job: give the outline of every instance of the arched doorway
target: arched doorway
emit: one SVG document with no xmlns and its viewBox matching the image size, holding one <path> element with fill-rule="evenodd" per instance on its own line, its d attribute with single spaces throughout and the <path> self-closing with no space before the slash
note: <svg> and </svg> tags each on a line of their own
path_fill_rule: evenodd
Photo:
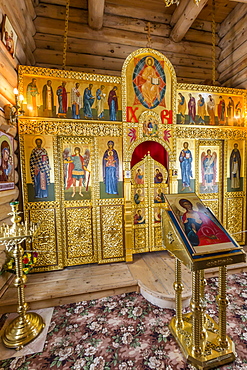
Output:
<svg viewBox="0 0 247 370">
<path fill-rule="evenodd" d="M 145 141 L 137 146 L 134 151 L 131 160 L 131 189 L 132 209 L 133 231 L 133 244 L 132 249 L 133 253 L 138 253 L 162 250 L 161 217 L 161 210 L 165 204 L 164 194 L 169 193 L 168 178 L 168 153 L 162 145 L 153 141 Z"/>
</svg>

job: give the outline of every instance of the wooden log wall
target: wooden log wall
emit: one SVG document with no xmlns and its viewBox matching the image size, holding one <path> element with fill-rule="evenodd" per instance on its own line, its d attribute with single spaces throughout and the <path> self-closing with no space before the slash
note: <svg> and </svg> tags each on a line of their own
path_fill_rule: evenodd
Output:
<svg viewBox="0 0 247 370">
<path fill-rule="evenodd" d="M 150 2 L 136 1 L 105 1 L 105 6 L 103 22 L 103 27 L 99 30 L 91 29 L 88 25 L 88 6 L 86 0 L 71 0 L 69 20 L 67 63 L 68 69 L 86 72 L 120 75 L 122 66 L 125 59 L 130 53 L 139 48 L 147 46 L 147 32 L 145 28 L 150 21 L 152 25 L 152 47 L 167 56 L 175 67 L 179 82 L 202 83 L 206 80 L 211 80 L 211 22 L 206 20 L 195 20 L 191 27 L 180 42 L 173 41 L 170 37 L 172 29 L 172 13 L 176 7 L 166 8 L 163 1 L 154 1 Z M 62 68 L 63 36 L 65 13 L 65 0 L 49 0 L 49 4 L 41 0 L 35 9 L 37 16 L 34 22 L 37 32 L 34 38 L 37 48 L 34 53 L 37 66 L 56 68 Z M 216 52 L 218 58 L 221 49 L 217 47 Z"/>
<path fill-rule="evenodd" d="M 222 49 L 219 56 L 218 74 L 219 72 L 219 80 L 222 85 L 227 87 L 242 88 L 247 88 L 247 4 L 239 3 L 229 15 L 222 23 L 218 32 L 220 39 L 218 46 Z"/>
<path fill-rule="evenodd" d="M 17 42 L 14 57 L 10 55 L 2 41 L 0 41 L 0 122 L 0 130 L 15 137 L 17 133 L 16 127 L 10 124 L 9 118 L 10 108 L 15 102 L 14 88 L 17 88 L 17 69 L 19 64 L 24 64 L 31 65 L 35 63 L 33 53 L 36 46 L 33 37 L 35 30 L 33 22 L 35 15 L 31 0 L 1 0 L 0 5 L 0 23 L 1 25 L 5 14 L 7 15 L 17 35 Z M 11 210 L 9 203 L 14 200 L 18 199 L 19 195 L 19 181 L 18 154 L 14 155 L 15 175 L 15 189 L 0 192 L 0 225 L 3 223 L 11 223 L 8 214 Z M 0 276 L 0 298 L 8 286 L 11 278 L 11 274 L 6 273 Z M 0 271 L 5 260 L 4 246 L 0 245 Z M 14 143 L 16 154 L 18 151 L 18 145 L 15 139 Z"/>
</svg>

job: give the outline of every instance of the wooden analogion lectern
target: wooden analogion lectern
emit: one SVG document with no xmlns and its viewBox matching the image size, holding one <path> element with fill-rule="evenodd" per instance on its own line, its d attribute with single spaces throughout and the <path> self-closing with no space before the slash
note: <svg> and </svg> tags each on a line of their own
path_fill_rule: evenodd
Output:
<svg viewBox="0 0 247 370">
<path fill-rule="evenodd" d="M 184 355 L 190 363 L 200 369 L 211 369 L 235 360 L 235 347 L 233 342 L 226 334 L 226 312 L 227 302 L 226 289 L 227 265 L 239 263 L 246 260 L 245 252 L 228 233 L 215 217 L 210 210 L 206 208 L 194 193 L 186 194 L 174 194 L 166 196 L 167 208 L 163 213 L 162 221 L 163 237 L 163 242 L 167 250 L 171 252 L 176 258 L 176 273 L 174 286 L 176 298 L 176 316 L 171 320 L 170 329 L 177 341 Z M 213 267 L 219 267 L 219 292 L 217 298 L 219 310 L 219 321 L 218 325 L 206 312 L 206 303 L 204 292 L 206 282 L 204 278 L 204 270 Z M 181 273 L 181 262 L 192 271 L 192 285 L 191 312 L 182 315 L 182 293 L 183 287 Z"/>
</svg>

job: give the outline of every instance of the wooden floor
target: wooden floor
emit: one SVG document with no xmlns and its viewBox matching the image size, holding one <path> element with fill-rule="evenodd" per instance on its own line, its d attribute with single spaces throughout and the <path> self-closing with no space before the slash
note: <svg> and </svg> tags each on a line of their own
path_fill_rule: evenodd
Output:
<svg viewBox="0 0 247 370">
<path fill-rule="evenodd" d="M 120 263 L 100 265 L 95 264 L 72 267 L 59 271 L 30 274 L 25 291 L 26 300 L 29 304 L 30 309 L 36 309 L 93 299 L 101 298 L 107 296 L 131 292 L 141 292 L 145 298 L 161 307 L 174 307 L 174 292 L 173 288 L 174 276 L 174 269 L 175 259 L 166 251 L 135 255 L 133 263 Z M 14 286 L 10 286 L 0 300 L 0 313 L 12 312 L 16 312 L 17 290 Z M 184 287 L 183 296 L 184 301 L 188 302 L 191 295 L 191 272 L 186 268 L 182 266 L 182 274 Z M 237 265 L 229 266 L 228 273 L 233 273 L 247 271 L 247 264 L 243 263 Z M 217 274 L 217 269 L 208 269 L 206 276 L 213 276 Z"/>
</svg>

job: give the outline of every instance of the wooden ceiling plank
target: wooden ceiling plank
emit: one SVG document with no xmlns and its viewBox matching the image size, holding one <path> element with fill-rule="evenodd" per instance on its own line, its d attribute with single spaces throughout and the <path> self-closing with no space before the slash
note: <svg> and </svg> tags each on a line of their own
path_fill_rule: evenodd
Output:
<svg viewBox="0 0 247 370">
<path fill-rule="evenodd" d="M 153 22 L 154 26 L 153 34 L 159 34 L 164 37 L 164 32 L 170 33 L 171 27 L 169 24 L 170 17 L 155 15 L 154 12 L 147 12 L 144 8 L 141 13 L 135 12 L 134 14 L 134 8 L 124 11 L 125 8 L 121 7 L 109 7 L 109 5 L 105 7 L 106 10 L 104 16 L 104 26 L 129 30 L 138 31 L 138 32 L 143 31 L 146 24 L 145 21 L 149 21 Z M 65 7 L 60 5 L 47 4 L 43 4 L 35 9 L 37 16 L 46 17 L 65 20 Z M 87 23 L 88 14 L 87 10 L 70 7 L 70 11 L 69 20 L 73 22 Z M 193 23 L 191 28 L 199 30 L 211 32 L 211 22 L 204 20 L 196 20 Z"/>
<path fill-rule="evenodd" d="M 36 11 L 37 17 L 44 17 L 57 19 L 64 20 L 65 18 L 66 13 L 66 9 L 64 6 L 51 4 L 42 4 L 42 5 L 36 8 Z M 81 23 L 87 23 L 88 19 L 88 11 L 84 9 L 81 9 L 70 7 L 69 16 L 69 21 Z"/>
<path fill-rule="evenodd" d="M 132 31 L 145 33 L 147 32 L 143 30 L 146 26 L 146 21 L 138 18 L 132 18 L 120 16 L 118 15 L 104 14 L 104 27 L 107 27 Z M 37 16 L 38 16 L 63 20 L 65 19 L 65 7 L 58 5 L 45 4 L 37 8 Z M 72 22 L 83 23 L 87 24 L 88 18 L 88 12 L 82 9 L 70 8 L 69 21 Z M 153 29 L 152 34 L 167 37 L 169 36 L 171 28 L 168 24 L 160 23 L 155 23 Z"/>
<path fill-rule="evenodd" d="M 105 14 L 108 14 L 117 15 L 121 14 L 121 16 L 132 18 L 137 18 L 152 22 L 164 23 L 168 24 L 170 23 L 171 15 L 163 12 L 155 12 L 152 8 L 151 10 L 143 8 L 142 6 L 141 12 L 137 12 L 136 8 L 134 6 L 127 7 L 123 7 L 125 6 L 117 4 L 119 5 L 110 4 L 106 1 L 105 8 Z M 133 6 L 133 1 L 132 0 L 132 4 Z"/>
<path fill-rule="evenodd" d="M 234 33 L 234 30 L 231 29 L 229 32 L 229 36 L 228 40 L 224 40 L 227 41 L 221 46 L 222 50 L 220 54 L 219 59 L 220 62 L 224 60 L 226 58 L 246 40 L 247 40 L 247 15 L 246 17 L 246 23 L 243 23 L 243 27 L 239 30 L 239 32 Z"/>
<path fill-rule="evenodd" d="M 89 27 L 95 30 L 99 30 L 102 28 L 103 24 L 104 9 L 105 5 L 105 0 L 88 0 L 88 23 Z"/>
<path fill-rule="evenodd" d="M 187 32 L 190 27 L 193 23 L 199 14 L 200 12 L 206 4 L 208 0 L 201 0 L 199 4 L 200 5 L 196 5 L 193 0 L 189 0 L 189 1 L 184 11 L 173 28 L 170 35 L 171 39 L 175 42 L 180 42 L 183 38 Z"/>
<path fill-rule="evenodd" d="M 247 3 L 247 0 L 231 0 L 229 1 L 233 1 L 241 3 Z"/>
<path fill-rule="evenodd" d="M 224 37 L 226 34 L 230 29 L 232 27 L 238 22 L 240 18 L 244 16 L 247 12 L 247 5 L 245 4 L 237 4 L 235 8 L 232 10 L 221 24 L 221 25 L 218 31 L 218 34 L 220 38 Z"/>
<path fill-rule="evenodd" d="M 231 68 L 232 64 L 236 62 L 241 58 L 244 56 L 246 56 L 247 44 L 247 40 L 244 42 L 236 49 L 225 59 L 219 63 L 218 68 L 219 73 L 221 73 L 227 69 L 227 68 Z"/>
<path fill-rule="evenodd" d="M 216 5 L 215 22 L 221 24 L 236 5 L 236 3 L 233 3 L 228 0 L 217 0 Z M 205 20 L 211 20 L 212 18 L 212 1 L 209 1 L 206 6 L 202 9 L 201 13 L 198 15 L 198 19 Z"/>
<path fill-rule="evenodd" d="M 71 9 L 72 7 L 77 8 L 88 9 L 87 0 L 70 0 L 70 5 Z M 50 4 L 61 5 L 65 7 L 66 5 L 66 1 L 68 0 L 43 0 L 39 1 L 39 6 L 43 5 L 41 4 Z"/>
<path fill-rule="evenodd" d="M 163 13 L 161 14 L 168 13 L 166 14 L 171 13 L 174 11 L 170 8 L 174 8 L 176 6 L 174 6 L 167 8 L 163 0 L 153 1 L 155 0 L 149 1 L 151 0 L 134 0 L 136 1 L 130 0 L 124 0 L 118 1 L 120 0 L 112 1 L 106 0 L 106 4 L 112 6 L 119 6 L 121 2 L 121 6 L 128 7 L 133 7 L 133 3 L 134 4 L 135 10 L 134 14 L 136 14 L 140 12 L 144 9 L 150 10 L 151 11 L 155 13 Z"/>
<path fill-rule="evenodd" d="M 242 39 L 242 42 L 247 39 L 246 36 L 244 39 L 244 33 L 246 32 L 247 28 L 247 10 L 246 13 L 234 26 L 233 25 L 220 41 L 218 44 L 218 45 L 221 49 L 225 49 L 229 44 L 231 44 L 235 43 L 235 38 L 239 37 L 239 35 Z"/>
</svg>

